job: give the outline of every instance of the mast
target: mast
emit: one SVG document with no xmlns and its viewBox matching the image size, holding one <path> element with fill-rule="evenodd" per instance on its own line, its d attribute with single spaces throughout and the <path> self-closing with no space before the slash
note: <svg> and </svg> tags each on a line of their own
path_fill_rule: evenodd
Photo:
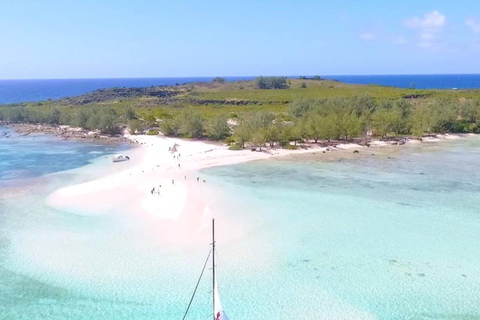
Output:
<svg viewBox="0 0 480 320">
<path fill-rule="evenodd" d="M 213 318 L 214 320 L 216 319 L 215 310 L 215 297 L 216 285 L 215 280 L 216 282 L 215 269 L 215 238 L 214 223 L 214 219 L 212 219 L 212 262 L 213 282 L 212 290 L 213 306 Z"/>
</svg>

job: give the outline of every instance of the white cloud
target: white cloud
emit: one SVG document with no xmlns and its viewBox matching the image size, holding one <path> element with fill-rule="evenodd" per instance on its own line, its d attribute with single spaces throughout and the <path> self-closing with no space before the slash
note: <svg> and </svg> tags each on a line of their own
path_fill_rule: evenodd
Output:
<svg viewBox="0 0 480 320">
<path fill-rule="evenodd" d="M 401 36 L 397 36 L 399 37 L 392 37 L 391 39 L 391 43 L 395 45 L 403 45 L 407 43 L 407 40 L 403 37 Z"/>
<path fill-rule="evenodd" d="M 477 32 L 475 33 L 480 33 L 480 21 L 477 20 L 473 18 L 468 18 L 465 20 L 465 24 L 473 30 L 471 31 Z"/>
<path fill-rule="evenodd" d="M 419 30 L 419 36 L 417 45 L 420 47 L 429 48 L 434 47 L 438 42 L 438 37 L 441 32 L 446 24 L 446 16 L 435 10 L 425 14 L 422 18 L 416 17 L 410 18 L 404 21 L 404 25 L 409 28 Z"/>
<path fill-rule="evenodd" d="M 364 33 L 360 34 L 359 39 L 362 40 L 369 41 L 374 40 L 375 36 L 371 33 L 365 32 L 367 33 Z"/>
<path fill-rule="evenodd" d="M 410 18 L 404 21 L 405 25 L 410 28 L 425 29 L 436 29 L 441 28 L 445 25 L 446 21 L 446 16 L 435 10 L 425 14 L 423 19 L 416 17 Z"/>
</svg>

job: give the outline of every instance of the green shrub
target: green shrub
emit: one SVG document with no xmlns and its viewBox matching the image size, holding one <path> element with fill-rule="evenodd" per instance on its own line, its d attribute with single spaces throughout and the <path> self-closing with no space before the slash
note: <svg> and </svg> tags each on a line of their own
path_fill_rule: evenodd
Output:
<svg viewBox="0 0 480 320">
<path fill-rule="evenodd" d="M 287 82 L 285 77 L 266 77 L 260 76 L 255 79 L 255 83 L 257 88 L 262 89 L 284 89 L 288 87 Z"/>
<path fill-rule="evenodd" d="M 226 142 L 227 145 L 231 145 L 235 143 L 235 138 L 231 136 L 229 137 L 227 137 L 225 142 Z"/>
<path fill-rule="evenodd" d="M 148 135 L 158 135 L 159 133 L 159 131 L 157 130 L 152 130 L 152 129 L 148 131 L 147 134 Z"/>
<path fill-rule="evenodd" d="M 232 150 L 241 150 L 243 149 L 240 145 L 236 144 L 233 144 L 227 149 Z"/>
<path fill-rule="evenodd" d="M 136 119 L 133 119 L 128 122 L 130 128 L 131 134 L 140 133 L 145 130 L 144 124 L 140 120 Z"/>
<path fill-rule="evenodd" d="M 223 116 L 217 116 L 211 119 L 210 118 L 209 124 L 207 128 L 207 134 L 210 139 L 215 140 L 222 140 L 231 135 L 231 130 L 228 124 L 227 118 Z"/>
<path fill-rule="evenodd" d="M 285 149 L 290 150 L 294 150 L 298 149 L 298 146 L 289 144 L 288 143 L 285 147 Z"/>
<path fill-rule="evenodd" d="M 226 82 L 226 79 L 221 77 L 216 77 L 214 78 L 213 78 L 212 82 L 217 83 L 222 83 L 222 84 Z"/>
</svg>

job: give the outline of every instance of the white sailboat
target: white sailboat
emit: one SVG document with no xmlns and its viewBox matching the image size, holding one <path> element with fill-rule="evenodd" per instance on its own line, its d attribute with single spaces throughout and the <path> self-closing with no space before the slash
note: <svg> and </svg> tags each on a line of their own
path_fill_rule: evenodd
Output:
<svg viewBox="0 0 480 320">
<path fill-rule="evenodd" d="M 112 162 L 121 162 L 130 160 L 130 157 L 129 156 L 125 156 L 121 154 L 116 154 L 118 155 L 115 155 L 111 158 Z"/>
<path fill-rule="evenodd" d="M 214 320 L 229 320 L 224 310 L 220 301 L 218 290 L 218 286 L 216 276 L 215 253 L 215 237 L 214 224 L 215 220 L 213 218 L 212 220 L 212 261 L 213 283 L 213 310 Z"/>
<path fill-rule="evenodd" d="M 212 295 L 213 309 L 213 320 L 229 320 L 224 310 L 220 301 L 218 290 L 218 285 L 216 275 L 215 252 L 215 221 L 216 220 L 212 219 L 212 248 L 206 260 L 202 271 L 199 279 L 198 280 L 192 296 L 186 310 L 182 320 L 185 320 L 192 302 L 195 295 L 204 272 L 208 262 L 211 256 L 212 266 L 212 289 L 213 297 Z"/>
</svg>

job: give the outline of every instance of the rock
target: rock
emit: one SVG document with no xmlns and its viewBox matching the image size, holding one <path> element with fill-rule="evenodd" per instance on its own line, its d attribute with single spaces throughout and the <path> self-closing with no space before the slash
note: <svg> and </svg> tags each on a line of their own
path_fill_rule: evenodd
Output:
<svg viewBox="0 0 480 320">
<path fill-rule="evenodd" d="M 353 153 L 359 153 L 359 151 L 358 150 L 354 150 Z"/>
</svg>

